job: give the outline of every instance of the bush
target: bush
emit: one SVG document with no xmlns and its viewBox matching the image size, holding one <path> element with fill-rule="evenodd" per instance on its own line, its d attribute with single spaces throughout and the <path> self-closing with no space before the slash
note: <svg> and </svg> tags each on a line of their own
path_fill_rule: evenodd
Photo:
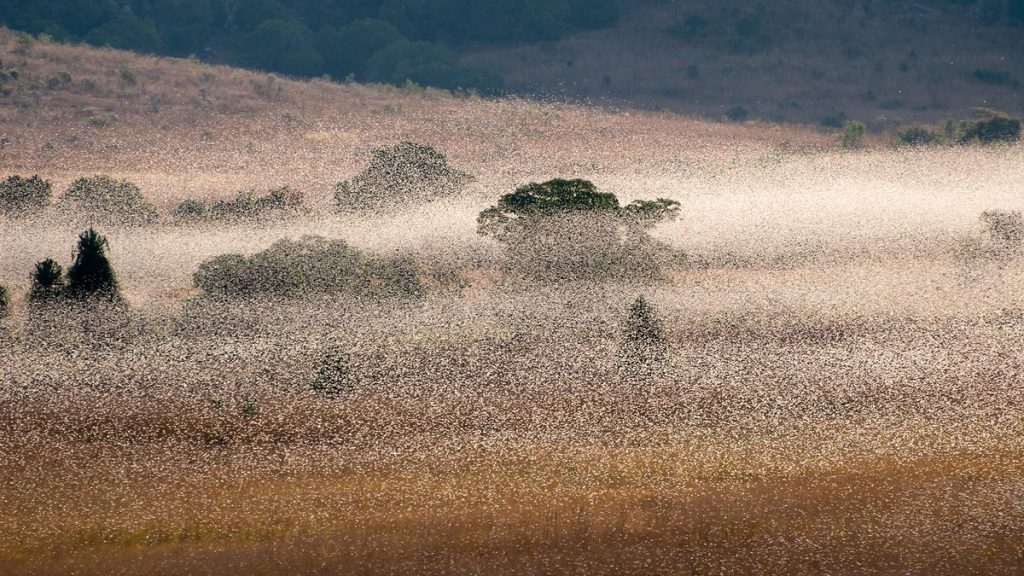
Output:
<svg viewBox="0 0 1024 576">
<path fill-rule="evenodd" d="M 113 269 L 106 255 L 107 239 L 91 228 L 80 234 L 73 262 L 67 273 L 68 282 L 64 291 L 69 297 L 80 300 L 97 298 L 110 301 L 120 301 L 120 295 L 118 283 Z"/>
<path fill-rule="evenodd" d="M 0 286 L 0 319 L 5 318 L 9 313 L 10 302 L 9 301 L 9 295 L 8 291 L 5 286 Z"/>
<path fill-rule="evenodd" d="M 650 371 L 661 366 L 667 360 L 667 344 L 662 323 L 655 309 L 644 297 L 640 296 L 630 306 L 624 327 L 621 354 L 621 360 L 630 375 L 637 376 L 649 375 Z"/>
<path fill-rule="evenodd" d="M 407 257 L 381 258 L 369 257 L 341 240 L 329 240 L 321 237 L 307 236 L 298 241 L 280 240 L 267 249 L 249 257 L 235 254 L 222 255 L 203 262 L 193 276 L 194 285 L 211 296 L 232 297 L 271 295 L 294 297 L 314 293 L 346 293 L 364 295 L 420 296 L 423 291 L 416 262 Z"/>
<path fill-rule="evenodd" d="M 856 121 L 847 121 L 843 127 L 841 135 L 841 141 L 843 148 L 851 149 L 861 147 L 867 131 L 866 125 L 862 122 Z"/>
<path fill-rule="evenodd" d="M 42 211 L 48 204 L 51 196 L 52 186 L 50 182 L 41 178 L 37 175 L 30 178 L 24 178 L 16 175 L 9 177 L 0 184 L 0 213 L 10 217 L 17 217 Z"/>
<path fill-rule="evenodd" d="M 911 126 L 900 129 L 897 133 L 897 138 L 900 143 L 913 146 L 938 144 L 943 141 L 943 137 L 939 134 L 923 126 Z"/>
<path fill-rule="evenodd" d="M 358 210 L 380 210 L 398 207 L 405 202 L 420 202 L 459 194 L 473 177 L 450 166 L 445 155 L 430 146 L 409 142 L 403 142 L 398 145 L 380 148 L 374 151 L 367 167 L 350 181 L 339 183 L 335 189 L 335 201 L 339 211 Z"/>
<path fill-rule="evenodd" d="M 91 219 L 108 224 L 122 224 L 139 225 L 154 222 L 157 218 L 157 211 L 143 196 L 138 186 L 126 180 L 117 180 L 104 175 L 80 178 L 74 182 L 62 196 L 61 203 L 79 211 Z"/>
<path fill-rule="evenodd" d="M 615 278 L 656 279 L 669 249 L 650 238 L 648 230 L 658 223 L 674 219 L 678 213 L 678 203 L 671 200 L 637 201 L 623 208 L 614 194 L 601 192 L 589 181 L 556 179 L 540 184 L 534 183 L 522 186 L 500 198 L 498 204 L 481 212 L 478 218 L 478 234 L 492 237 L 508 246 L 512 267 L 528 275 L 545 280 L 566 280 Z"/>
<path fill-rule="evenodd" d="M 198 200 L 190 199 L 183 201 L 173 209 L 172 215 L 179 220 L 259 219 L 269 217 L 279 217 L 300 213 L 304 208 L 304 195 L 286 186 L 274 189 L 263 195 L 259 195 L 253 190 L 239 192 L 233 201 L 217 201 L 209 205 Z"/>
<path fill-rule="evenodd" d="M 975 141 L 984 144 L 989 144 L 999 142 L 1015 142 L 1020 140 L 1021 134 L 1021 122 L 1019 118 L 1015 118 L 994 110 L 980 109 L 976 111 L 977 120 L 961 122 L 959 143 L 968 143 Z"/>
<path fill-rule="evenodd" d="M 1024 215 L 1019 211 L 990 210 L 982 213 L 981 219 L 990 241 L 1003 248 L 1018 249 L 1024 244 Z"/>
<path fill-rule="evenodd" d="M 322 353 L 317 361 L 315 374 L 311 384 L 312 390 L 318 394 L 332 398 L 344 395 L 353 391 L 357 385 L 357 380 L 350 367 L 350 358 L 348 353 L 337 347 L 331 347 Z"/>
</svg>

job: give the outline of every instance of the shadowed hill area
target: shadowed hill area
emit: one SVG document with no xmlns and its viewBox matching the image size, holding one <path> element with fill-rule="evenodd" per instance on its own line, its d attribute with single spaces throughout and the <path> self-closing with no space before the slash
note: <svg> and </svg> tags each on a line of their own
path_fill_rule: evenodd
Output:
<svg viewBox="0 0 1024 576">
<path fill-rule="evenodd" d="M 839 126 L 847 119 L 862 120 L 874 129 L 961 116 L 974 107 L 987 106 L 1018 113 L 1024 106 L 1024 60 L 1024 3 L 1018 0 L 818 1 L 795 0 L 776 2 L 673 0 L 634 3 L 615 27 L 572 35 L 556 41 L 505 47 L 482 47 L 464 60 L 501 73 L 509 89 L 555 96 L 628 102 L 632 105 L 741 120 L 749 117 Z"/>
<path fill-rule="evenodd" d="M 1018 114 L 1024 104 L 1020 84 L 1024 76 L 1024 0 L 908 0 L 808 1 L 594 0 L 511 1 L 417 0 L 121 0 L 11 0 L 0 5 L 0 25 L 61 40 L 183 57 L 292 75 L 405 85 L 406 81 L 449 89 L 466 88 L 485 94 L 516 94 L 561 99 L 584 99 L 738 120 L 750 118 L 840 126 L 848 119 L 864 121 L 873 129 L 962 117 L 975 107 L 991 107 Z"/>
</svg>

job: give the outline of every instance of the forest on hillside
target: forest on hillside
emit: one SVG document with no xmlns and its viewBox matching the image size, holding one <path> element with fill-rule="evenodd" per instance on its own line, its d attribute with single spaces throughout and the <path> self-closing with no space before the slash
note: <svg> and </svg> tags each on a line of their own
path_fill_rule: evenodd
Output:
<svg viewBox="0 0 1024 576">
<path fill-rule="evenodd" d="M 308 0 L 10 0 L 0 4 L 0 24 L 22 32 L 47 35 L 57 40 L 182 57 L 193 55 L 207 61 L 303 77 L 329 76 L 336 80 L 403 84 L 408 81 L 449 89 L 472 89 L 485 94 L 501 93 L 507 84 L 494 66 L 482 63 L 467 64 L 464 56 L 480 49 L 516 45 L 547 44 L 578 32 L 613 27 L 624 17 L 644 18 L 643 4 L 677 6 L 683 15 L 665 24 L 665 33 L 689 45 L 699 43 L 727 53 L 763 51 L 772 45 L 772 30 L 789 29 L 800 32 L 799 15 L 824 10 L 825 6 L 757 3 L 738 9 L 713 3 L 648 0 L 633 3 L 616 0 L 481 0 L 334 0 L 327 2 Z M 956 14 L 965 28 L 999 23 L 1024 25 L 1024 0 L 923 0 L 919 2 L 892 2 L 888 0 L 864 0 L 858 3 L 867 14 L 901 4 L 913 13 L 930 14 L 945 10 Z"/>
<path fill-rule="evenodd" d="M 294 0 L 14 0 L 0 4 L 0 23 L 19 31 L 48 35 L 56 39 L 172 56 L 195 55 L 203 59 L 298 76 L 328 75 L 335 79 L 353 78 L 363 81 L 401 84 L 409 80 L 422 84 L 446 88 L 473 88 L 485 93 L 499 92 L 502 86 L 501 78 L 490 70 L 461 66 L 455 51 L 468 44 L 495 44 L 552 40 L 577 30 L 614 25 L 622 9 L 622 0 L 497 1 L 437 0 L 336 0 L 329 2 Z"/>
</svg>

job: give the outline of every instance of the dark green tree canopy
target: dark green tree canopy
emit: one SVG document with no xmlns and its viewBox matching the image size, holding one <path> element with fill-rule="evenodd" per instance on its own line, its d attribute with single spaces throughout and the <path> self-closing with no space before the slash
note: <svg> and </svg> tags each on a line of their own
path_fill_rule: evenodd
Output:
<svg viewBox="0 0 1024 576">
<path fill-rule="evenodd" d="M 669 199 L 638 200 L 622 208 L 615 194 L 599 191 L 591 181 L 577 179 L 571 180 L 555 179 L 542 183 L 533 183 L 522 186 L 500 198 L 498 204 L 483 211 L 478 218 L 478 231 L 483 235 L 493 236 L 501 240 L 516 228 L 540 217 L 579 212 L 585 212 L 596 215 L 614 216 L 623 223 L 640 225 L 646 229 L 658 223 L 673 220 L 678 216 L 679 203 Z"/>
<path fill-rule="evenodd" d="M 490 236 L 507 245 L 512 266 L 532 276 L 551 279 L 566 279 L 630 277 L 652 279 L 658 277 L 662 255 L 670 250 L 651 239 L 646 232 L 655 225 L 676 218 L 679 210 L 678 202 L 666 199 L 636 201 L 623 208 L 614 194 L 599 191 L 593 183 L 585 180 L 554 179 L 543 183 L 531 183 L 501 197 L 497 204 L 481 212 L 478 218 L 478 231 L 481 235 Z"/>
</svg>

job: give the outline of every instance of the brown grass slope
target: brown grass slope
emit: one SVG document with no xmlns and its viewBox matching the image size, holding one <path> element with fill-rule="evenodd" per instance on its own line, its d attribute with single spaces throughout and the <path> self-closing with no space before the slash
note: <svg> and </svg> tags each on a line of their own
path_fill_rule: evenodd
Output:
<svg viewBox="0 0 1024 576">
<path fill-rule="evenodd" d="M 59 188 L 81 172 L 105 171 L 134 176 L 161 206 L 186 196 L 222 195 L 250 185 L 290 184 L 326 200 L 331 186 L 359 170 L 373 147 L 408 139 L 429 143 L 448 153 L 454 164 L 505 188 L 528 178 L 623 170 L 638 161 L 671 163 L 680 152 L 720 155 L 766 149 L 783 142 L 797 146 L 825 144 L 827 139 L 803 130 L 734 126 L 656 113 L 609 112 L 573 106 L 455 97 L 442 91 L 281 79 L 258 73 L 176 59 L 146 57 L 114 50 L 55 44 L 0 30 L 0 61 L 7 73 L 0 102 L 0 135 L 5 142 L 0 154 L 4 173 L 39 172 L 56 180 Z"/>
</svg>

